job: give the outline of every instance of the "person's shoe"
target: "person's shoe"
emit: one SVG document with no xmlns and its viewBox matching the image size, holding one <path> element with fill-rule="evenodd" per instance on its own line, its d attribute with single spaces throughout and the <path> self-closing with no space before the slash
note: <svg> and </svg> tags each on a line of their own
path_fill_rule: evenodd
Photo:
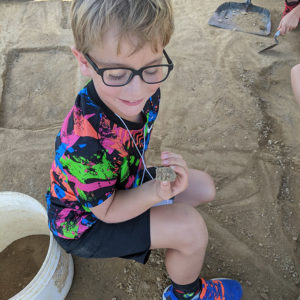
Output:
<svg viewBox="0 0 300 300">
<path fill-rule="evenodd" d="M 201 292 L 191 297 L 190 294 L 182 297 L 191 300 L 240 300 L 242 296 L 242 288 L 239 282 L 234 280 L 228 279 L 214 279 L 205 281 L 205 280 L 201 278 L 202 284 L 202 288 Z M 174 295 L 173 290 L 173 285 L 169 285 L 165 290 L 163 294 L 163 300 L 178 300 L 178 298 Z"/>
<path fill-rule="evenodd" d="M 173 285 L 168 286 L 164 291 L 163 294 L 163 300 L 178 300 L 178 299 L 174 294 L 173 289 Z M 186 297 L 187 299 L 192 300 L 199 300 L 200 293 L 195 294 L 192 298 L 188 298 Z"/>
</svg>

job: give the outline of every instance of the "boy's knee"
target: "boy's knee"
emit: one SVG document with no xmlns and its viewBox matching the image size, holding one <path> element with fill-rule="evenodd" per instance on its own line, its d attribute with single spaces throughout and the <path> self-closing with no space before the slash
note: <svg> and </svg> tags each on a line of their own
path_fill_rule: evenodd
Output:
<svg viewBox="0 0 300 300">
<path fill-rule="evenodd" d="M 214 200 L 216 196 L 216 188 L 213 180 L 211 176 L 207 174 L 206 175 L 206 187 L 204 193 L 203 202 L 209 202 Z"/>
<path fill-rule="evenodd" d="M 182 240 L 182 245 L 186 254 L 194 252 L 201 248 L 201 249 L 206 248 L 208 241 L 208 233 L 206 225 L 204 220 L 197 210 L 190 206 L 186 209 L 191 211 L 187 212 L 184 212 L 185 217 L 181 224 L 182 224 L 180 231 L 180 237 Z"/>
</svg>

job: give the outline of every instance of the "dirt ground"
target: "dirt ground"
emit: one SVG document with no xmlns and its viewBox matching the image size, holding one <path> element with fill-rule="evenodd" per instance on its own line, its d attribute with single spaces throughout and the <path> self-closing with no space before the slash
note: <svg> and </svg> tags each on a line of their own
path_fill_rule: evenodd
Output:
<svg viewBox="0 0 300 300">
<path fill-rule="evenodd" d="M 228 277 L 240 280 L 244 289 L 244 300 L 298 300 L 300 293 L 300 108 L 296 106 L 290 85 L 290 68 L 300 61 L 299 29 L 279 39 L 279 45 L 268 52 L 258 55 L 258 51 L 274 42 L 273 37 L 283 9 L 283 0 L 256 0 L 254 4 L 268 8 L 272 16 L 272 31 L 270 37 L 266 37 L 212 27 L 207 24 L 210 17 L 218 6 L 224 1 L 174 0 L 176 30 L 167 50 L 175 65 L 175 70 L 162 87 L 162 102 L 159 116 L 153 132 L 147 159 L 152 164 L 158 164 L 161 150 L 170 150 L 182 154 L 190 167 L 205 170 L 214 178 L 217 189 L 216 201 L 198 208 L 207 222 L 210 238 L 202 274 L 205 278 Z M 54 156 L 54 140 L 63 119 L 73 103 L 77 92 L 87 79 L 82 77 L 70 50 L 72 39 L 68 15 L 70 1 L 33 1 L 1 0 L 0 8 L 0 191 L 16 191 L 32 196 L 45 206 L 44 194 L 49 183 L 49 168 Z M 131 300 L 161 299 L 162 290 L 169 283 L 163 263 L 163 251 L 153 251 L 146 266 L 119 259 L 99 260 L 74 257 L 75 271 L 73 284 L 66 299 Z"/>
</svg>

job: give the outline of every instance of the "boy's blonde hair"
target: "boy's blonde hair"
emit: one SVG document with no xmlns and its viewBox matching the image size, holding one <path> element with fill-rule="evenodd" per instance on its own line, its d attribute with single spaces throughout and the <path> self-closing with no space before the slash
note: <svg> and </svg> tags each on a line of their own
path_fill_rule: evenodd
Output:
<svg viewBox="0 0 300 300">
<path fill-rule="evenodd" d="M 125 37 L 129 39 L 133 36 L 137 38 L 138 42 L 135 46 L 135 50 L 141 48 L 146 42 L 150 42 L 154 50 L 157 51 L 157 46 L 159 43 L 164 47 L 167 45 L 174 30 L 173 11 L 172 9 L 171 0 L 74 0 L 72 5 L 71 12 L 72 27 L 76 48 L 83 53 L 88 53 L 93 46 L 100 43 L 105 32 L 113 26 L 117 26 L 119 37 L 119 43 L 118 50 L 119 52 L 120 40 Z"/>
</svg>

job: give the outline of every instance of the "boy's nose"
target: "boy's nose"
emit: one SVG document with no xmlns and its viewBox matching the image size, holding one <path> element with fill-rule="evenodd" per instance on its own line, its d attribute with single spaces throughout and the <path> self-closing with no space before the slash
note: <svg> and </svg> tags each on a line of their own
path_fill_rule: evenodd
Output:
<svg viewBox="0 0 300 300">
<path fill-rule="evenodd" d="M 146 83 L 144 82 L 140 76 L 136 75 L 131 79 L 131 81 L 125 86 L 129 89 L 127 90 L 131 90 L 135 92 L 138 92 L 145 87 Z"/>
</svg>

